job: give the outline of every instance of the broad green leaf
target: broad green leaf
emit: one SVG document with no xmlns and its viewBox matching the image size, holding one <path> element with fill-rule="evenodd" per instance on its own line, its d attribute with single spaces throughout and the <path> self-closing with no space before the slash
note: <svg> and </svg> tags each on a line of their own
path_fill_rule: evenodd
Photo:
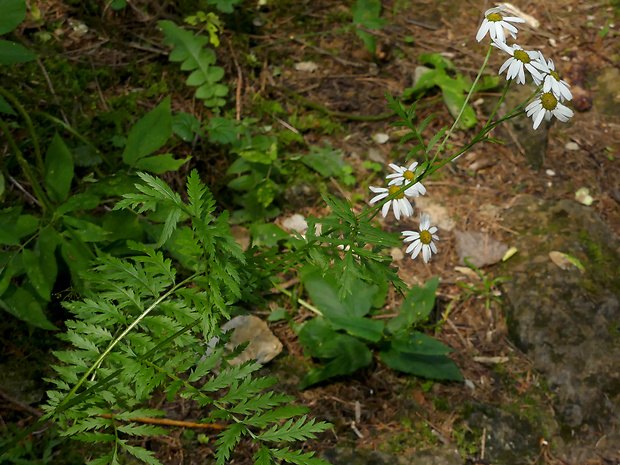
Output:
<svg viewBox="0 0 620 465">
<path fill-rule="evenodd" d="M 241 0 L 207 0 L 208 5 L 215 5 L 217 9 L 223 13 L 232 13 L 235 5 L 241 2 Z"/>
<path fill-rule="evenodd" d="M 17 114 L 3 96 L 0 95 L 0 112 L 15 116 Z"/>
<path fill-rule="evenodd" d="M 387 22 L 380 18 L 381 10 L 381 2 L 378 0 L 357 0 L 351 9 L 353 16 L 353 23 L 371 29 L 379 29 Z"/>
<path fill-rule="evenodd" d="M 433 278 L 427 282 L 423 288 L 414 285 L 407 294 L 401 306 L 399 314 L 388 322 L 387 328 L 390 332 L 395 333 L 407 329 L 415 324 L 425 321 L 433 308 L 435 303 L 435 297 L 439 280 L 438 278 Z"/>
<path fill-rule="evenodd" d="M 384 322 L 379 320 L 372 320 L 368 318 L 354 317 L 349 316 L 345 317 L 340 317 L 330 316 L 329 320 L 333 328 L 337 330 L 343 330 L 353 336 L 373 342 L 379 342 L 383 336 L 383 330 L 385 326 Z"/>
<path fill-rule="evenodd" d="M 162 147 L 167 141 L 172 133 L 172 118 L 170 106 L 170 97 L 166 97 L 156 108 L 148 113 L 131 128 L 123 154 L 123 161 L 130 166 L 134 166 L 138 160 L 151 154 Z"/>
<path fill-rule="evenodd" d="M 63 222 L 68 226 L 74 228 L 73 232 L 84 242 L 100 242 L 108 239 L 109 233 L 99 226 L 93 223 L 70 216 L 63 216 Z"/>
<path fill-rule="evenodd" d="M 69 212 L 87 210 L 91 210 L 95 208 L 99 205 L 100 201 L 99 197 L 95 195 L 86 193 L 79 193 L 69 197 L 65 203 L 58 207 L 57 212 L 59 215 L 63 215 Z"/>
<path fill-rule="evenodd" d="M 0 34 L 4 34 L 16 28 L 25 18 L 27 9 L 25 0 L 0 0 Z"/>
<path fill-rule="evenodd" d="M 276 246 L 279 241 L 289 237 L 288 233 L 276 225 L 271 223 L 253 223 L 250 227 L 250 233 L 252 237 L 252 244 L 256 246 L 261 246 L 272 247 Z"/>
<path fill-rule="evenodd" d="M 234 179 L 228 183 L 228 187 L 234 190 L 246 191 L 250 191 L 257 185 L 258 181 L 257 177 L 254 172 L 250 174 L 243 175 Z"/>
<path fill-rule="evenodd" d="M 20 239 L 25 236 L 33 233 L 39 228 L 40 220 L 36 216 L 25 214 L 21 216 L 22 207 L 12 207 L 0 211 L 0 235 L 0 244 L 16 246 L 20 245 Z"/>
<path fill-rule="evenodd" d="M 321 347 L 324 342 L 335 338 L 338 334 L 324 317 L 317 317 L 306 322 L 299 331 L 298 336 L 300 344 L 308 348 L 309 350 L 309 354 L 314 357 L 330 357 L 322 352 Z"/>
<path fill-rule="evenodd" d="M 124 239 L 128 239 L 139 240 L 145 232 L 140 222 L 140 217 L 132 211 L 128 210 L 114 210 L 114 211 L 106 213 L 102 222 L 102 228 L 109 233 L 108 240 L 112 241 Z"/>
<path fill-rule="evenodd" d="M 49 276 L 45 274 L 40 263 L 39 258 L 31 249 L 22 249 L 22 263 L 28 276 L 30 282 L 40 297 L 49 302 L 51 299 L 51 292 L 54 282 L 55 276 Z"/>
<path fill-rule="evenodd" d="M 80 274 L 90 269 L 92 257 L 84 244 L 74 240 L 68 240 L 63 238 L 61 244 L 61 254 L 63 259 L 69 268 L 71 274 L 73 286 L 80 292 L 84 289 L 84 283 Z"/>
<path fill-rule="evenodd" d="M 8 288 L 13 277 L 16 271 L 16 267 L 14 265 L 16 257 L 2 268 L 0 268 L 0 297 L 5 293 Z"/>
<path fill-rule="evenodd" d="M 61 203 L 66 199 L 71 186 L 74 173 L 74 166 L 72 156 L 70 151 L 60 136 L 56 133 L 47 151 L 45 159 L 45 174 L 44 176 L 46 189 L 51 199 L 57 203 Z"/>
<path fill-rule="evenodd" d="M 186 142 L 191 142 L 196 134 L 200 136 L 204 136 L 204 132 L 201 127 L 202 126 L 200 121 L 192 115 L 184 112 L 179 112 L 174 116 L 172 126 L 172 132 Z"/>
<path fill-rule="evenodd" d="M 57 266 L 56 254 L 55 254 L 57 247 L 61 241 L 61 237 L 53 227 L 49 225 L 40 230 L 37 242 L 34 251 L 38 258 L 40 267 L 51 287 L 54 285 L 58 271 Z"/>
<path fill-rule="evenodd" d="M 171 153 L 163 154 L 142 158 L 135 163 L 135 167 L 152 173 L 159 174 L 169 171 L 176 171 L 185 163 L 189 161 L 191 157 L 188 157 L 184 159 L 174 159 Z"/>
<path fill-rule="evenodd" d="M 376 40 L 374 36 L 366 31 L 360 29 L 356 29 L 356 34 L 362 41 L 369 52 L 374 55 L 376 52 Z"/>
<path fill-rule="evenodd" d="M 455 68 L 454 64 L 450 60 L 446 58 L 442 55 L 438 53 L 434 53 L 432 54 L 422 54 L 418 57 L 420 61 L 424 64 L 433 66 L 435 68 L 442 70 L 454 70 Z"/>
<path fill-rule="evenodd" d="M 353 337 L 339 333 L 336 337 L 325 342 L 322 348 L 323 352 L 332 356 L 332 360 L 322 366 L 312 369 L 304 378 L 300 384 L 299 389 L 304 389 L 309 386 L 337 376 L 348 375 L 361 368 L 370 364 L 372 360 L 372 354 L 365 344 Z"/>
<path fill-rule="evenodd" d="M 444 101 L 452 116 L 456 119 L 460 112 L 465 102 L 465 93 L 467 89 L 467 85 L 460 79 L 449 78 L 447 75 L 437 82 L 441 88 Z M 467 105 L 464 110 L 458 125 L 462 129 L 468 129 L 474 126 L 477 122 L 473 108 Z"/>
<path fill-rule="evenodd" d="M 312 146 L 310 153 L 301 156 L 300 159 L 305 165 L 316 171 L 324 177 L 329 177 L 341 173 L 342 169 L 345 164 L 342 158 L 342 151 L 333 149 L 328 144 L 323 148 Z"/>
<path fill-rule="evenodd" d="M 0 64 L 7 65 L 18 63 L 22 63 L 34 60 L 39 57 L 38 56 L 20 44 L 13 42 L 2 40 L 0 40 Z"/>
<path fill-rule="evenodd" d="M 391 341 L 392 348 L 403 353 L 429 355 L 444 355 L 453 351 L 451 349 L 432 337 L 418 331 L 413 331 L 410 333 L 401 334 Z"/>
<path fill-rule="evenodd" d="M 6 293 L 0 301 L 0 307 L 14 316 L 27 323 L 42 329 L 51 330 L 59 329 L 50 322 L 44 313 L 38 300 L 29 292 L 22 288 L 14 288 Z"/>
<path fill-rule="evenodd" d="M 124 9 L 127 5 L 127 0 L 112 0 L 112 1 L 110 4 L 110 8 L 112 8 L 114 10 L 119 10 Z"/>
<path fill-rule="evenodd" d="M 321 271 L 317 268 L 312 266 L 306 266 L 300 270 L 299 276 L 310 296 L 315 306 L 319 308 L 327 318 L 356 317 L 363 317 L 368 314 L 372 306 L 373 298 L 379 290 L 378 286 L 371 286 L 358 279 L 353 279 L 351 283 L 351 293 L 345 297 L 342 301 L 338 298 L 339 288 L 336 277 L 332 273 L 328 273 L 323 276 Z"/>
<path fill-rule="evenodd" d="M 237 139 L 237 132 L 234 121 L 227 118 L 219 117 L 214 117 L 209 120 L 207 128 L 209 135 L 209 141 L 213 143 L 226 144 L 233 144 Z"/>
<path fill-rule="evenodd" d="M 429 355 L 413 354 L 400 352 L 394 349 L 380 352 L 380 357 L 383 362 L 392 369 L 422 377 L 433 379 L 444 379 L 462 381 L 463 377 L 455 363 L 445 355 Z"/>
</svg>

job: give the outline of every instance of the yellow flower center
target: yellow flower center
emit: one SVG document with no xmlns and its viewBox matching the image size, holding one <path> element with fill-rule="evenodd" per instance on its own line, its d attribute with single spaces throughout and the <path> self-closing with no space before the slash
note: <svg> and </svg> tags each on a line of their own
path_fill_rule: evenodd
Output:
<svg viewBox="0 0 620 465">
<path fill-rule="evenodd" d="M 551 93 L 544 93 L 541 97 L 541 102 L 544 109 L 550 111 L 555 109 L 557 105 L 558 102 L 556 97 Z"/>
<path fill-rule="evenodd" d="M 526 64 L 530 62 L 531 60 L 528 54 L 525 52 L 521 50 L 515 50 L 513 55 L 515 59 L 516 59 Z"/>
<path fill-rule="evenodd" d="M 549 74 L 553 77 L 559 82 L 561 80 L 559 74 L 555 71 L 550 71 L 551 72 Z"/>
<path fill-rule="evenodd" d="M 426 230 L 424 230 L 420 232 L 420 240 L 423 244 L 427 245 L 431 243 L 432 239 L 432 236 L 430 232 Z"/>
<path fill-rule="evenodd" d="M 496 13 L 492 13 L 487 16 L 487 20 L 494 22 L 498 22 L 503 20 L 503 18 L 500 14 Z"/>
<path fill-rule="evenodd" d="M 415 173 L 411 171 L 407 170 L 403 173 L 403 177 L 408 181 L 413 181 L 415 178 Z"/>
<path fill-rule="evenodd" d="M 389 186 L 389 195 L 391 196 L 400 190 L 402 186 L 392 185 L 393 186 Z M 404 193 L 399 193 L 395 198 L 395 199 L 399 199 L 404 198 Z"/>
</svg>

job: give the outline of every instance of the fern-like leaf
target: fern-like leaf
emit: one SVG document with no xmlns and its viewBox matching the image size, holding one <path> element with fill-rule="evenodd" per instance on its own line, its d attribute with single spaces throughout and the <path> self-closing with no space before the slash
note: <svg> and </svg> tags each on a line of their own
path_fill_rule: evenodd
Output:
<svg viewBox="0 0 620 465">
<path fill-rule="evenodd" d="M 205 106 L 212 107 L 221 107 L 226 103 L 222 97 L 228 95 L 228 87 L 217 82 L 224 76 L 224 69 L 214 66 L 215 60 L 215 52 L 205 47 L 210 41 L 207 37 L 193 34 L 179 27 L 171 21 L 159 21 L 158 24 L 166 36 L 164 44 L 175 46 L 168 59 L 174 62 L 181 62 L 181 69 L 185 71 L 192 71 L 185 83 L 189 86 L 197 86 L 196 97 L 204 101 Z"/>
</svg>

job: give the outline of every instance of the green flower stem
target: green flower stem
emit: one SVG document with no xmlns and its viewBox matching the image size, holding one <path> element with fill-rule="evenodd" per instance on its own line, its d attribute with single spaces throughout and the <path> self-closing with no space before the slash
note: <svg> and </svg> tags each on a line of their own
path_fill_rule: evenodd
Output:
<svg viewBox="0 0 620 465">
<path fill-rule="evenodd" d="M 43 211 L 54 211 L 53 206 L 41 187 L 39 182 L 32 170 L 29 163 L 27 162 L 12 136 L 6 122 L 0 117 L 0 128 L 6 136 L 10 146 L 13 151 L 24 174 L 28 180 L 34 192 L 35 196 L 41 205 Z"/>
<path fill-rule="evenodd" d="M 35 157 L 38 169 L 42 174 L 44 171 L 44 164 L 39 145 L 37 136 L 31 118 L 25 109 L 15 97 L 0 85 L 0 94 L 8 100 L 22 116 L 26 124 L 28 131 L 31 135 L 33 147 L 35 152 Z"/>
<path fill-rule="evenodd" d="M 504 100 L 512 80 L 508 80 L 504 88 L 502 95 L 496 105 L 493 111 L 487 120 L 483 129 L 483 131 L 487 128 L 492 121 L 499 107 Z"/>
<path fill-rule="evenodd" d="M 108 347 L 82 376 L 79 380 L 59 404 L 56 410 L 58 410 L 72 398 L 80 387 L 94 371 L 103 361 L 105 358 L 120 341 L 154 309 L 177 290 L 186 284 L 195 280 L 200 274 L 196 273 L 174 286 L 168 291 L 162 295 L 151 305 L 145 310 L 119 335 L 112 341 Z"/>
<path fill-rule="evenodd" d="M 446 134 L 441 144 L 437 149 L 433 158 L 430 165 L 433 163 L 445 146 L 448 140 L 461 118 L 464 112 L 470 98 L 489 60 L 492 48 L 492 45 L 490 45 L 487 51 L 485 59 L 480 70 L 473 83 L 456 119 L 455 120 L 452 126 Z"/>
<path fill-rule="evenodd" d="M 317 308 L 310 304 L 306 301 L 302 299 L 293 297 L 293 294 L 289 291 L 280 286 L 272 280 L 274 287 L 287 296 L 292 299 L 294 299 L 301 305 L 319 316 L 323 316 L 323 313 Z"/>
</svg>

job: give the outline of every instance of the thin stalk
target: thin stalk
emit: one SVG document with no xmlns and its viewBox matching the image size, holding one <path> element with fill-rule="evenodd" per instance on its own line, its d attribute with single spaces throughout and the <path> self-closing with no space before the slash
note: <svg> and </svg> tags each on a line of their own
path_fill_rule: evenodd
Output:
<svg viewBox="0 0 620 465">
<path fill-rule="evenodd" d="M 0 87 L 0 94 L 8 100 L 22 116 L 26 124 L 29 133 L 30 133 L 35 153 L 35 157 L 38 169 L 42 174 L 44 171 L 44 164 L 37 138 L 36 132 L 31 119 L 28 113 L 18 100 L 14 96 L 1 86 Z"/>
<path fill-rule="evenodd" d="M 53 206 L 41 187 L 39 182 L 36 178 L 29 164 L 23 155 L 12 136 L 6 123 L 0 116 L 0 128 L 6 136 L 10 146 L 13 151 L 24 174 L 28 180 L 32 188 L 37 199 L 42 206 L 44 212 L 47 210 L 54 211 Z"/>
<path fill-rule="evenodd" d="M 323 316 L 323 313 L 317 308 L 310 304 L 306 301 L 302 299 L 293 297 L 293 294 L 289 291 L 283 288 L 276 283 L 272 279 L 272 283 L 278 290 L 292 299 L 295 299 L 298 303 L 319 316 Z"/>
<path fill-rule="evenodd" d="M 487 64 L 491 54 L 492 46 L 490 45 L 487 52 L 486 56 L 481 68 L 472 85 L 461 108 L 459 113 L 452 126 L 445 136 L 441 144 L 438 148 L 435 154 L 431 163 L 437 158 L 439 154 L 443 149 L 447 142 L 450 136 L 454 130 L 463 114 L 470 98 Z"/>
<path fill-rule="evenodd" d="M 82 376 L 57 407 L 60 408 L 71 399 L 80 387 L 101 363 L 105 358 L 120 341 L 154 309 L 171 295 L 178 289 L 187 283 L 192 281 L 200 274 L 194 274 L 173 287 L 167 292 L 161 296 L 129 325 L 123 332 L 112 341 L 108 347 Z"/>
</svg>

